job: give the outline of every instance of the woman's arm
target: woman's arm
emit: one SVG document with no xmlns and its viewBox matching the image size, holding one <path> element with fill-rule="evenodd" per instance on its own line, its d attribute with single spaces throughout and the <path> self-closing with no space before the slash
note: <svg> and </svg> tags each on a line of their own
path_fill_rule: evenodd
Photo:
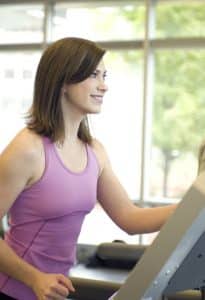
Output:
<svg viewBox="0 0 205 300">
<path fill-rule="evenodd" d="M 133 204 L 124 188 L 122 186 L 113 171 L 107 155 L 102 145 L 95 141 L 94 146 L 95 152 L 97 156 L 101 166 L 101 173 L 98 182 L 98 190 L 97 192 L 98 200 L 104 209 L 114 222 L 122 229 L 128 233 L 131 234 L 147 233 L 151 232 L 158 231 L 167 220 L 176 208 L 177 205 L 171 205 L 163 206 L 152 208 L 140 208 Z"/>
<path fill-rule="evenodd" d="M 60 274 L 47 274 L 40 271 L 20 258 L 1 238 L 0 240 L 0 271 L 20 281 L 26 285 L 31 288 L 36 295 L 37 299 L 42 300 L 49 299 L 54 296 L 59 297 L 56 299 L 60 299 L 64 300 L 68 295 L 70 290 L 74 291 L 72 284 L 68 278 Z"/>
<path fill-rule="evenodd" d="M 36 175 L 36 167 L 39 163 L 40 155 L 41 151 L 39 146 L 40 144 L 33 135 L 26 130 L 25 130 L 16 137 L 0 156 L 0 220 L 8 211 L 17 197 L 23 190 L 33 179 Z M 38 299 L 47 299 L 45 297 L 58 295 L 58 299 L 63 299 L 68 295 L 69 290 L 73 290 L 72 284 L 65 276 L 58 274 L 46 274 L 41 272 L 18 256 L 6 243 L 2 238 L 0 241 L 0 271 L 20 281 L 31 288 L 32 288 Z"/>
</svg>

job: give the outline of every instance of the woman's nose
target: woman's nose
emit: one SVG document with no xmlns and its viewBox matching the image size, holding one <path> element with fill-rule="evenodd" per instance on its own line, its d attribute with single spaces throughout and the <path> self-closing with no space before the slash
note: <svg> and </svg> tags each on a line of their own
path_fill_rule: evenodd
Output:
<svg viewBox="0 0 205 300">
<path fill-rule="evenodd" d="M 104 91 L 105 93 L 108 89 L 108 88 L 107 84 L 103 81 L 101 81 L 98 86 L 98 89 Z"/>
</svg>

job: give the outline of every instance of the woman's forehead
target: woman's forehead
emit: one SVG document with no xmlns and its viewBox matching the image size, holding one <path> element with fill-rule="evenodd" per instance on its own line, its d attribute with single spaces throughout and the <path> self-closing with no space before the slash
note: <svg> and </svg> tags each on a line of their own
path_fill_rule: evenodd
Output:
<svg viewBox="0 0 205 300">
<path fill-rule="evenodd" d="M 101 59 L 96 68 L 96 69 L 100 69 L 99 70 L 104 72 L 105 70 L 106 72 L 105 64 L 103 59 Z"/>
</svg>

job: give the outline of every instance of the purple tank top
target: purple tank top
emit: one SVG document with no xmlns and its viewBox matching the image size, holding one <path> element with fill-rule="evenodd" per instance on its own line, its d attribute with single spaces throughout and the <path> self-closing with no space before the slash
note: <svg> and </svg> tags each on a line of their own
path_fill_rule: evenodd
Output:
<svg viewBox="0 0 205 300">
<path fill-rule="evenodd" d="M 9 211 L 9 220 L 10 228 L 5 237 L 5 241 L 13 248 L 16 253 L 29 263 L 41 270 L 48 273 L 61 273 L 67 276 L 70 268 L 75 262 L 76 243 L 80 232 L 82 223 L 86 214 L 90 212 L 96 203 L 97 183 L 99 172 L 99 166 L 95 155 L 90 146 L 86 144 L 87 156 L 87 164 L 85 168 L 82 172 L 78 173 L 73 172 L 65 166 L 59 156 L 53 143 L 47 138 L 43 138 L 45 157 L 45 168 L 44 173 L 39 181 L 23 191 L 18 197 Z M 0 272 L 0 291 L 19 300 L 37 300 L 31 289 L 20 282 Z"/>
</svg>

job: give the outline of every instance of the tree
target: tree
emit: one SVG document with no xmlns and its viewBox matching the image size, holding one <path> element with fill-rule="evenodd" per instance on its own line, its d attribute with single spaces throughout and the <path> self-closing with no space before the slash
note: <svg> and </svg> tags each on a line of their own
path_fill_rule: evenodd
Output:
<svg viewBox="0 0 205 300">
<path fill-rule="evenodd" d="M 164 158 L 163 171 L 164 175 L 163 184 L 163 195 L 167 197 L 167 182 L 171 163 L 179 154 L 189 152 L 196 153 L 199 146 L 205 135 L 205 95 L 204 91 L 205 73 L 205 51 L 196 49 L 191 50 L 175 50 L 171 49 L 166 51 L 156 51 L 155 56 L 155 96 L 153 108 L 153 144 L 160 149 Z M 198 3 L 191 2 L 187 4 L 178 2 L 159 3 L 156 7 L 156 37 L 164 37 L 205 36 L 205 8 L 204 3 Z M 129 20 L 133 20 L 133 24 L 137 26 L 140 11 L 136 8 L 129 12 L 123 11 Z M 132 62 L 134 57 L 129 57 Z"/>
<path fill-rule="evenodd" d="M 164 177 L 163 190 L 164 196 L 167 196 L 167 181 L 170 165 L 177 153 L 191 152 L 196 153 L 200 143 L 205 135 L 205 127 L 203 123 L 205 119 L 205 108 L 204 103 L 205 97 L 203 89 L 203 83 L 205 79 L 205 74 L 203 70 L 205 66 L 205 52 L 194 51 L 194 50 L 185 52 L 181 50 L 173 51 L 159 51 L 156 55 L 156 78 L 155 99 L 153 107 L 153 142 L 157 147 L 161 149 L 164 159 Z"/>
</svg>

